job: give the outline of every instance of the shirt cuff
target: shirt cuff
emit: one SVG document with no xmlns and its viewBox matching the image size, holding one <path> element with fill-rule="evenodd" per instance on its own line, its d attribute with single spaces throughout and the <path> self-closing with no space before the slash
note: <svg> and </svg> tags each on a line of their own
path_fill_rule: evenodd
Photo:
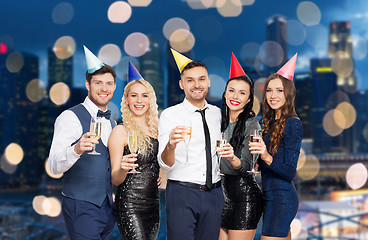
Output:
<svg viewBox="0 0 368 240">
<path fill-rule="evenodd" d="M 77 154 L 74 150 L 74 145 L 67 148 L 67 158 L 69 161 L 74 163 L 80 158 L 81 154 Z"/>
</svg>

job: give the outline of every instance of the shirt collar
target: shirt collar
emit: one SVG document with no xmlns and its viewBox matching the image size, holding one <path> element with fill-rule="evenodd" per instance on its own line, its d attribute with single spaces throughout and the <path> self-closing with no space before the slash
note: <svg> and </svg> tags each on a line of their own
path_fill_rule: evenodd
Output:
<svg viewBox="0 0 368 240">
<path fill-rule="evenodd" d="M 98 110 L 101 110 L 103 112 L 105 111 L 103 111 L 94 104 L 89 98 L 88 95 L 85 99 L 84 103 L 85 103 L 88 108 L 92 111 L 92 115 L 95 116 L 97 115 Z M 106 110 L 107 112 L 107 109 Z"/>
<path fill-rule="evenodd" d="M 187 110 L 194 113 L 195 112 L 198 110 L 202 110 L 208 108 L 209 106 L 206 100 L 205 101 L 205 106 L 201 109 L 193 105 L 185 98 L 184 97 L 183 105 Z"/>
</svg>

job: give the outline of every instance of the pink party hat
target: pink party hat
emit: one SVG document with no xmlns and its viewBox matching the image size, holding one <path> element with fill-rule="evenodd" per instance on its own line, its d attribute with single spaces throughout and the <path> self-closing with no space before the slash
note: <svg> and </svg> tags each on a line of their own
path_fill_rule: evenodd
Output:
<svg viewBox="0 0 368 240">
<path fill-rule="evenodd" d="M 293 79 L 295 68 L 297 56 L 297 52 L 289 61 L 285 63 L 283 67 L 277 71 L 277 75 L 278 74 L 292 81 L 293 81 Z"/>
<path fill-rule="evenodd" d="M 244 71 L 238 61 L 234 54 L 232 52 L 231 64 L 230 68 L 230 72 L 229 79 L 237 77 L 246 75 Z"/>
</svg>

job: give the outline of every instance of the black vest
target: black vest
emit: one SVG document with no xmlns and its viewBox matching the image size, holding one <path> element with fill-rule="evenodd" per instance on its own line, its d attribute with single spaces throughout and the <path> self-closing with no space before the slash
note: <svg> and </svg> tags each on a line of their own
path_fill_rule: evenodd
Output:
<svg viewBox="0 0 368 240">
<path fill-rule="evenodd" d="M 105 146 L 100 137 L 99 142 L 96 146 L 96 151 L 102 154 L 100 155 L 91 155 L 86 152 L 84 152 L 72 167 L 68 171 L 64 173 L 63 180 L 63 187 L 62 191 L 64 195 L 73 199 L 81 200 L 90 202 L 100 207 L 107 196 L 110 206 L 112 206 L 112 201 L 111 167 L 109 155 L 107 147 Z M 91 116 L 84 106 L 79 104 L 69 109 L 75 113 L 81 123 L 83 130 L 83 134 L 89 132 Z M 113 129 L 116 125 L 115 121 L 111 117 L 110 121 Z M 77 144 L 78 140 L 71 145 Z"/>
</svg>

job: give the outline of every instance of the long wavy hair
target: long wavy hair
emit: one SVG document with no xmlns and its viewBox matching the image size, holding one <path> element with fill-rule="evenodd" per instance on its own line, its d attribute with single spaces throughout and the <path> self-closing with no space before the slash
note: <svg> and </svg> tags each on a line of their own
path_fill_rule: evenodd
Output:
<svg viewBox="0 0 368 240">
<path fill-rule="evenodd" d="M 156 97 L 155 92 L 153 88 L 150 83 L 142 79 L 137 79 L 139 80 L 134 80 L 128 83 L 125 88 L 121 104 L 121 108 L 123 123 L 122 123 L 125 128 L 127 132 L 132 131 L 136 131 L 138 134 L 138 148 L 144 150 L 151 145 L 149 136 L 143 132 L 140 125 L 136 122 L 130 109 L 126 101 L 132 86 L 135 84 L 142 84 L 147 90 L 149 97 L 149 107 L 146 113 L 146 123 L 152 137 L 157 138 L 158 136 L 158 106 L 156 102 Z"/>
<path fill-rule="evenodd" d="M 253 110 L 252 111 L 254 99 L 254 84 L 251 78 L 246 75 L 241 76 L 229 79 L 226 84 L 225 90 L 222 96 L 222 102 L 223 100 L 221 111 L 222 116 L 221 123 L 221 132 L 225 131 L 229 124 L 229 107 L 227 106 L 225 96 L 227 89 L 229 83 L 234 80 L 241 80 L 249 84 L 250 93 L 249 96 L 249 101 L 244 107 L 242 112 L 238 116 L 237 122 L 230 140 L 230 144 L 233 146 L 235 154 L 239 152 L 244 146 L 243 142 L 245 137 L 245 123 L 248 118 L 256 116 Z"/>
<path fill-rule="evenodd" d="M 295 117 L 296 113 L 294 104 L 294 100 L 296 95 L 296 90 L 293 81 L 290 80 L 276 73 L 269 76 L 265 81 L 261 107 L 263 116 L 262 116 L 261 120 L 263 136 L 265 137 L 268 133 L 272 131 L 270 138 L 270 149 L 272 156 L 276 153 L 283 136 L 286 120 L 291 117 L 298 118 Z M 271 121 L 275 120 L 275 110 L 272 109 L 267 102 L 266 95 L 267 88 L 270 81 L 276 79 L 280 79 L 282 83 L 284 90 L 285 102 L 281 109 L 281 115 L 276 124 L 271 125 Z"/>
</svg>

